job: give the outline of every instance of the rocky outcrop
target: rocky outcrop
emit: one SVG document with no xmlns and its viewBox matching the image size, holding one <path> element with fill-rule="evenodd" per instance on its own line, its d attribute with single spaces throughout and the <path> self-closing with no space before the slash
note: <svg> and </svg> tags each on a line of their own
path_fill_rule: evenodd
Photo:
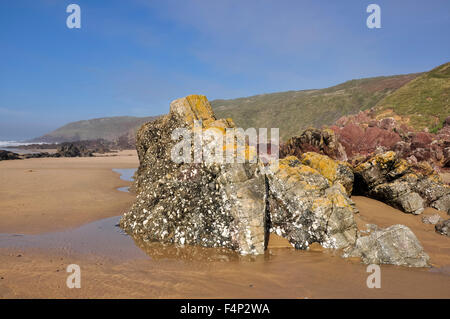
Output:
<svg viewBox="0 0 450 319">
<path fill-rule="evenodd" d="M 448 212 L 450 209 L 450 187 L 444 184 L 440 178 L 429 165 L 410 165 L 404 160 L 399 158 L 395 152 L 390 151 L 385 153 L 375 155 L 368 160 L 356 166 L 354 170 L 355 177 L 354 194 L 365 195 L 382 201 L 407 213 L 421 214 L 425 207 L 432 207 L 442 211 Z"/>
<path fill-rule="evenodd" d="M 448 220 L 442 220 L 437 223 L 435 227 L 436 232 L 437 232 L 442 235 L 449 236 L 450 236 L 450 219 L 446 219 Z"/>
<path fill-rule="evenodd" d="M 9 160 L 20 159 L 20 158 L 19 154 L 14 153 L 9 151 L 1 150 L 0 151 L 0 161 L 5 160 Z"/>
<path fill-rule="evenodd" d="M 78 146 L 72 143 L 64 143 L 59 146 L 57 150 L 56 157 L 68 157 L 89 157 L 93 156 L 93 152 L 87 149 L 85 146 L 81 145 Z"/>
<path fill-rule="evenodd" d="M 180 128 L 186 128 L 194 133 L 199 130 L 217 129 L 217 134 L 223 138 L 225 129 L 235 127 L 231 119 L 216 120 L 205 96 L 190 96 L 171 102 L 170 114 L 140 128 L 137 134 L 137 147 L 140 163 L 136 176 L 135 186 L 137 198 L 130 211 L 125 214 L 120 224 L 128 233 L 144 241 L 158 241 L 167 243 L 199 245 L 206 247 L 224 247 L 236 250 L 243 254 L 262 254 L 266 246 L 269 232 L 273 231 L 288 239 L 292 245 L 300 249 L 307 249 L 311 243 L 317 242 L 328 248 L 348 247 L 356 241 L 357 229 L 353 216 L 355 209 L 344 185 L 351 188 L 349 181 L 353 176 L 346 166 L 318 154 L 308 153 L 300 160 L 295 157 L 283 160 L 281 166 L 273 162 L 265 167 L 262 162 L 251 163 L 252 148 L 246 144 L 246 153 L 249 157 L 245 163 L 175 163 L 171 156 L 177 140 L 172 139 L 173 132 Z M 195 122 L 202 120 L 201 127 L 195 127 Z M 224 144 L 224 149 L 232 146 Z"/>
<path fill-rule="evenodd" d="M 140 163 L 135 179 L 136 200 L 131 208 L 121 219 L 120 226 L 144 246 L 152 242 L 170 243 L 176 246 L 191 245 L 229 248 L 244 254 L 264 254 L 270 231 L 285 238 L 297 249 L 308 249 L 314 242 L 326 248 L 339 249 L 378 263 L 391 263 L 418 266 L 420 258 L 425 258 L 419 250 L 420 246 L 412 233 L 398 226 L 396 230 L 383 232 L 377 238 L 361 239 L 353 215 L 358 212 L 349 196 L 352 192 L 354 175 L 350 165 L 315 152 L 302 152 L 298 157 L 291 155 L 277 161 L 261 162 L 256 155 L 255 148 L 245 143 L 243 148 L 244 162 L 233 161 L 239 152 L 233 140 L 231 144 L 225 132 L 234 128 L 233 120 L 229 119 L 216 119 L 205 96 L 192 95 L 172 102 L 169 114 L 141 127 L 137 133 L 137 147 Z M 388 166 L 358 171 L 361 180 L 367 182 L 367 190 L 379 185 L 378 180 L 383 173 L 389 174 L 389 183 L 393 177 L 402 175 L 402 169 L 389 162 Z M 224 162 L 202 160 L 194 161 L 199 150 L 210 150 L 209 145 L 218 153 L 233 151 L 233 160 Z M 189 137 L 178 135 L 179 129 L 185 129 L 193 139 L 188 142 L 188 150 L 177 148 L 180 142 Z M 214 138 L 196 139 L 197 134 L 202 134 L 213 130 Z M 181 161 L 174 160 L 174 155 L 180 155 L 184 154 Z M 404 247 L 406 251 L 398 251 L 395 247 Z M 381 256 L 378 260 L 369 256 Z M 410 257 L 417 252 L 416 259 Z"/>
<path fill-rule="evenodd" d="M 418 132 L 404 124 L 391 117 L 377 119 L 375 110 L 368 110 L 357 114 L 340 118 L 331 129 L 335 132 L 338 141 L 344 148 L 349 160 L 354 160 L 373 155 L 373 153 L 380 153 L 388 151 L 395 151 L 400 158 L 406 159 L 409 163 L 414 164 L 422 161 L 426 161 L 438 169 L 449 167 L 450 163 L 450 116 L 444 121 L 440 130 L 434 133 L 426 132 Z"/>
<path fill-rule="evenodd" d="M 344 248 L 354 244 L 357 236 L 357 227 L 353 216 L 354 212 L 353 202 L 348 198 L 344 187 L 340 183 L 333 184 L 315 169 L 303 164 L 294 155 L 280 160 L 279 165 L 270 166 L 267 170 L 269 189 L 268 206 L 271 230 L 278 235 L 288 239 L 290 243 L 298 249 L 306 249 L 313 243 L 318 243 L 326 248 Z"/>
<path fill-rule="evenodd" d="M 204 96 L 193 95 L 172 102 L 169 114 L 141 127 L 137 134 L 137 147 L 140 163 L 136 181 L 137 199 L 130 211 L 121 220 L 120 225 L 129 233 L 145 241 L 157 241 L 182 245 L 187 244 L 208 247 L 223 247 L 236 250 L 243 254 L 260 254 L 264 252 L 266 239 L 266 183 L 258 163 L 234 163 L 226 164 L 201 162 L 197 163 L 176 163 L 172 160 L 171 153 L 177 141 L 172 139 L 172 134 L 175 129 L 186 128 L 194 132 L 194 121 L 201 121 L 200 131 L 210 128 L 216 128 L 219 135 L 223 133 L 225 128 L 232 128 L 235 124 L 226 120 L 216 120 L 209 103 Z"/>
<path fill-rule="evenodd" d="M 315 128 L 308 128 L 299 136 L 292 137 L 284 144 L 280 145 L 280 159 L 292 155 L 297 156 L 299 159 L 303 153 L 309 152 L 313 152 L 325 155 L 337 160 L 346 161 L 347 159 L 347 155 L 344 149 L 333 130 L 327 129 L 320 130 Z"/>
<path fill-rule="evenodd" d="M 369 235 L 358 238 L 355 246 L 344 255 L 346 257 L 360 257 L 365 264 L 389 264 L 401 266 L 418 267 L 429 267 L 429 257 L 424 251 L 420 243 L 412 231 L 407 227 L 403 225 L 394 225 L 384 229 L 376 229 Z"/>
</svg>

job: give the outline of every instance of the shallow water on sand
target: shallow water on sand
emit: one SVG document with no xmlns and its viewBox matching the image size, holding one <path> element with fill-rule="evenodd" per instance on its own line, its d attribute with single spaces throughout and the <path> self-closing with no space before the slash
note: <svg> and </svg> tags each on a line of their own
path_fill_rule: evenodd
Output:
<svg viewBox="0 0 450 319">
<path fill-rule="evenodd" d="M 134 241 L 118 226 L 121 216 L 116 216 L 95 221 L 77 228 L 56 232 L 52 232 L 35 235 L 9 234 L 0 234 L 0 247 L 32 248 L 61 250 L 66 252 L 89 253 L 110 257 L 119 256 L 123 258 L 144 257 L 145 253 L 136 246 Z M 117 173 L 121 174 L 120 179 L 128 181 L 133 181 L 133 176 L 136 169 L 112 169 Z M 122 187 L 117 190 L 127 192 L 129 187 Z"/>
<path fill-rule="evenodd" d="M 121 174 L 120 177 L 123 180 L 129 181 L 133 181 L 133 177 L 135 172 L 136 172 L 136 169 L 113 169 L 114 172 Z M 124 192 L 129 192 L 129 187 L 121 187 L 117 190 Z"/>
</svg>

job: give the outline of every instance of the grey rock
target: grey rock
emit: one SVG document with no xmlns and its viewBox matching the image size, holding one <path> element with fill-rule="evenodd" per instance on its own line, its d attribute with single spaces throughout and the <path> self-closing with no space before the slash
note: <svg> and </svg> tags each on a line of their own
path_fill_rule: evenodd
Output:
<svg viewBox="0 0 450 319">
<path fill-rule="evenodd" d="M 339 183 L 332 185 L 330 181 L 313 168 L 303 164 L 294 156 L 290 156 L 279 161 L 279 165 L 270 166 L 266 171 L 269 185 L 269 211 L 271 230 L 281 236 L 288 239 L 293 246 L 298 249 L 307 249 L 311 243 L 318 243 L 326 248 L 344 248 L 352 245 L 356 242 L 357 230 L 352 203 L 347 196 L 345 188 Z"/>
<path fill-rule="evenodd" d="M 435 228 L 436 232 L 443 235 L 450 236 L 450 219 L 446 219 L 448 220 L 442 220 L 436 224 Z"/>
<path fill-rule="evenodd" d="M 266 234 L 266 183 L 258 163 L 234 163 L 230 164 L 210 163 L 175 163 L 171 158 L 171 151 L 176 142 L 172 140 L 171 135 L 174 129 L 183 127 L 193 130 L 193 120 L 203 120 L 203 127 L 232 127 L 232 123 L 222 120 L 217 121 L 214 117 L 211 107 L 204 96 L 190 96 L 172 102 L 170 114 L 145 125 L 137 132 L 137 146 L 140 162 L 140 166 L 136 175 L 136 185 L 137 199 L 129 212 L 125 213 L 120 222 L 121 227 L 128 233 L 145 242 L 158 241 L 163 243 L 196 245 L 206 247 L 223 247 L 236 250 L 242 254 L 262 254 L 265 248 Z"/>
<path fill-rule="evenodd" d="M 440 221 L 443 220 L 440 216 L 439 214 L 434 214 L 432 215 L 426 215 L 422 217 L 422 222 L 426 224 L 430 224 L 435 225 Z"/>
<path fill-rule="evenodd" d="M 432 207 L 447 212 L 450 210 L 450 186 L 446 185 L 429 165 L 423 163 L 417 164 L 411 164 L 403 159 L 399 159 L 395 152 L 392 151 L 381 154 L 377 154 L 354 168 L 355 181 L 354 190 L 355 194 L 368 196 L 382 201 L 407 213 L 418 214 L 422 213 L 425 207 Z"/>
<path fill-rule="evenodd" d="M 422 246 L 412 231 L 407 227 L 403 225 L 394 225 L 387 228 L 373 231 L 370 235 L 357 238 L 356 245 L 345 253 L 343 257 L 360 257 L 365 264 L 391 264 L 400 266 L 417 267 L 429 267 L 429 257 L 424 251 Z"/>
</svg>

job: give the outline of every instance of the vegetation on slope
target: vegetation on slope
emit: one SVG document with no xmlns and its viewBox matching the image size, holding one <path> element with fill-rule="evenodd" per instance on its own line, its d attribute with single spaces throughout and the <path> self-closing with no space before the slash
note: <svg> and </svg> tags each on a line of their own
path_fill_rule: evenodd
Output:
<svg viewBox="0 0 450 319">
<path fill-rule="evenodd" d="M 398 115 L 409 125 L 417 129 L 429 128 L 432 132 L 439 129 L 446 117 L 450 115 L 450 62 L 438 67 L 428 72 L 422 74 L 379 102 L 376 107 L 380 117 L 385 116 Z"/>
<path fill-rule="evenodd" d="M 280 128 L 280 140 L 286 140 L 292 136 L 297 135 L 309 126 L 320 128 L 324 125 L 331 125 L 340 117 L 373 107 L 381 100 L 391 93 L 418 76 L 418 74 L 409 74 L 396 76 L 380 77 L 352 80 L 326 89 L 294 91 L 257 95 L 250 97 L 227 100 L 215 100 L 211 102 L 215 113 L 219 117 L 232 117 L 237 126 L 245 128 L 252 127 L 258 128 L 263 127 L 269 128 L 276 127 Z"/>
<path fill-rule="evenodd" d="M 113 141 L 125 135 L 133 134 L 144 123 L 154 120 L 157 117 L 136 117 L 122 116 L 120 117 L 114 117 L 86 120 L 70 123 L 61 127 L 56 130 L 34 140 L 34 141 L 55 143 L 53 142 L 66 142 L 86 140 L 104 139 L 109 141 Z"/>
</svg>

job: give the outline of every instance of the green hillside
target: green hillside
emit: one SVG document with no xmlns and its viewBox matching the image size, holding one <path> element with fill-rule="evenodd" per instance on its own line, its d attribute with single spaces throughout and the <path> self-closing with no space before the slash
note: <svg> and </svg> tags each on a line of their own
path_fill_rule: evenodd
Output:
<svg viewBox="0 0 450 319">
<path fill-rule="evenodd" d="M 340 117 L 373 107 L 388 95 L 415 78 L 420 74 L 409 74 L 396 76 L 380 77 L 352 80 L 326 89 L 294 91 L 257 95 L 249 97 L 229 100 L 215 100 L 211 102 L 217 117 L 232 117 L 237 126 L 245 128 L 252 127 L 258 128 L 263 127 L 269 128 L 274 127 L 280 128 L 280 139 L 285 140 L 292 136 L 296 135 L 309 126 L 319 127 L 332 124 Z"/>
<path fill-rule="evenodd" d="M 122 116 L 120 117 L 114 117 L 102 118 L 73 122 L 63 126 L 41 137 L 35 139 L 32 141 L 49 142 L 61 142 L 87 140 L 103 139 L 112 141 L 123 135 L 133 132 L 144 123 L 154 120 L 157 117 L 136 117 Z"/>
<path fill-rule="evenodd" d="M 386 97 L 377 104 L 378 113 L 381 115 L 388 115 L 393 113 L 402 117 L 413 127 L 420 129 L 427 127 L 433 130 L 439 129 L 444 119 L 450 115 L 450 63 L 446 63 L 428 72 L 421 75 L 400 88 L 392 94 Z"/>
</svg>

